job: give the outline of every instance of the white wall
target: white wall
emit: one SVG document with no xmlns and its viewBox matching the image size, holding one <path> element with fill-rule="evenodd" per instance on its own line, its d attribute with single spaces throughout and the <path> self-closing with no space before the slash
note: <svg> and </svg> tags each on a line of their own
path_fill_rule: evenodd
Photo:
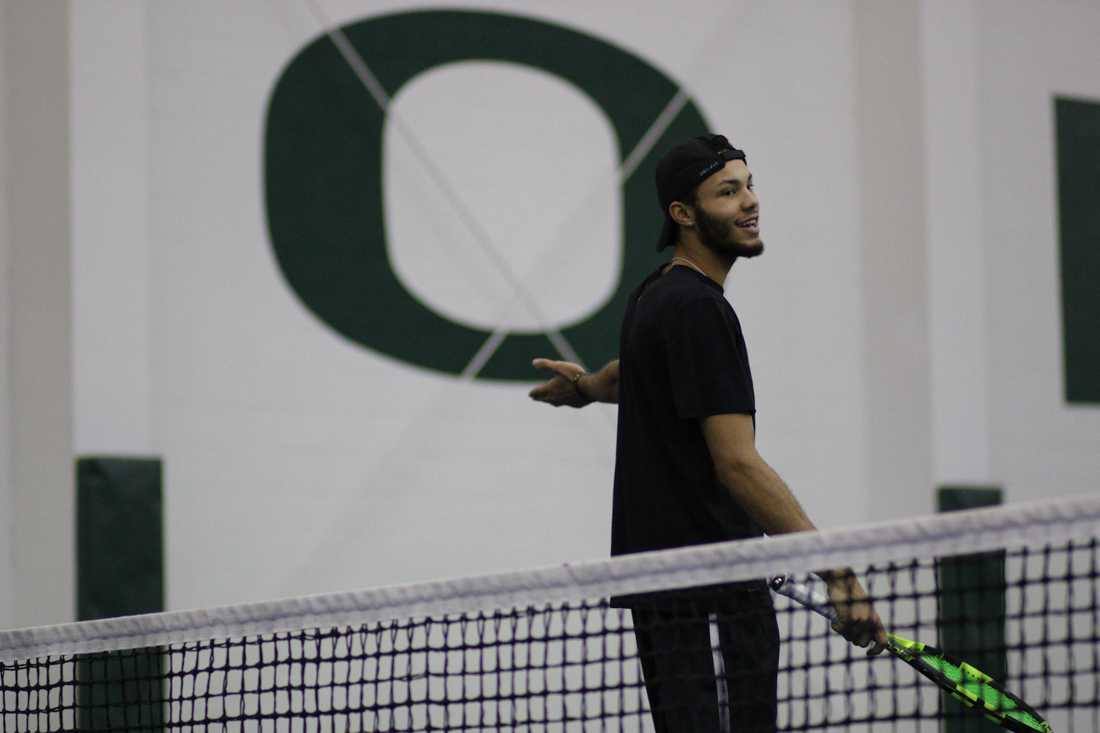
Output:
<svg viewBox="0 0 1100 733">
<path fill-rule="evenodd" d="M 1077 96 L 1100 101 L 1100 44 L 1100 6 L 1068 1 L 1045 4 L 982 2 L 977 5 L 982 34 L 978 45 L 982 136 L 983 227 L 988 279 L 990 440 L 993 474 L 1005 482 L 1012 498 L 1038 498 L 1052 494 L 1100 490 L 1100 406 L 1066 405 L 1061 358 L 1062 347 L 1061 302 L 1058 293 L 1058 234 L 1053 96 Z"/>
<path fill-rule="evenodd" d="M 11 457 L 11 438 L 10 427 L 12 404 L 11 370 L 12 360 L 10 337 L 11 294 L 10 289 L 10 255 L 11 245 L 7 217 L 9 186 L 7 178 L 7 62 L 6 49 L 7 5 L 0 5 L 0 629 L 14 624 L 14 592 L 15 584 L 13 558 L 14 536 Z"/>
<path fill-rule="evenodd" d="M 933 461 L 931 466 L 935 485 L 973 485 L 1005 480 L 990 465 L 989 371 L 991 367 L 988 330 L 988 269 L 983 227 L 984 218 L 980 106 L 978 41 L 981 30 L 976 5 L 969 0 L 955 2 L 923 2 L 920 7 L 920 29 L 923 115 L 926 143 L 923 150 L 924 206 L 922 213 L 927 229 L 929 343 Z"/>
<path fill-rule="evenodd" d="M 73 3 L 71 7 L 71 135 L 73 356 L 73 440 L 76 454 L 142 455 L 152 453 L 149 338 L 149 263 L 151 250 L 148 233 L 149 200 L 148 177 L 148 68 L 146 61 L 146 4 L 137 0 L 113 0 L 99 3 Z"/>
<path fill-rule="evenodd" d="M 614 426 L 610 410 L 556 411 L 526 401 L 526 386 L 465 381 L 417 369 L 350 344 L 319 323 L 291 293 L 273 261 L 264 219 L 260 157 L 265 103 L 282 66 L 321 29 L 305 4 L 293 2 L 155 4 L 121 0 L 71 5 L 71 60 L 63 52 L 69 108 L 36 129 L 23 116 L 6 136 L 61 135 L 51 121 L 69 120 L 71 181 L 20 143 L 11 170 L 22 164 L 72 193 L 72 222 L 41 240 L 56 219 L 11 214 L 10 268 L 23 267 L 10 285 L 13 340 L 0 349 L 12 362 L 8 416 L 66 421 L 72 435 L 29 422 L 14 435 L 57 476 L 71 476 L 71 452 L 153 453 L 165 457 L 169 606 L 176 608 L 503 569 L 606 555 Z M 537 17 L 574 27 L 638 53 L 684 83 L 716 127 L 746 149 L 759 182 L 768 252 L 735 268 L 726 288 L 744 323 L 757 382 L 761 448 L 824 527 L 930 511 L 938 483 L 1004 483 L 1010 500 L 1096 489 L 1100 412 L 1063 406 L 1061 394 L 1051 93 L 1100 96 L 1097 10 L 1068 0 L 1039 7 L 995 2 L 732 4 L 699 0 L 685 13 L 660 2 L 628 15 L 603 3 L 541 2 Z M 485 94 L 476 115 L 463 106 L 461 88 L 480 89 L 486 65 L 460 64 L 417 80 L 395 102 L 420 140 L 450 156 L 446 169 L 517 263 L 540 263 L 541 289 L 566 302 L 546 309 L 564 320 L 598 300 L 616 258 L 585 260 L 596 276 L 582 281 L 554 263 L 586 253 L 585 243 L 558 234 L 591 212 L 553 190 L 615 200 L 602 178 L 613 157 L 606 124 L 573 89 L 512 67 L 489 70 L 502 85 L 525 79 L 540 93 L 523 106 Z M 425 176 L 397 145 L 386 162 L 410 176 L 386 181 L 394 252 L 414 290 L 445 296 L 436 306 L 472 318 L 506 309 L 471 242 L 439 254 L 425 246 L 426 231 L 456 232 L 462 225 L 444 205 L 417 210 L 407 198 Z M 549 181 L 537 209 L 517 190 L 479 190 L 502 205 L 488 214 L 462 153 L 497 138 L 485 118 L 518 128 L 554 121 L 545 98 L 592 144 L 568 182 Z M 51 562 L 61 562 L 72 507 L 21 488 L 12 511 L 36 510 L 35 531 L 61 532 Z M 409 6 L 332 0 L 321 5 L 334 24 Z M 13 192 L 13 174 L 0 181 L 31 210 L 58 190 L 35 180 Z M 563 125 L 548 124 L 539 150 L 552 159 L 571 146 Z M 507 236 L 544 219 L 543 244 L 522 249 Z M 71 231 L 72 286 L 42 270 L 66 262 Z M 24 531 L 17 544 L 23 558 L 37 553 L 36 537 Z M 529 6 L 485 2 L 484 7 L 530 14 Z M 69 351 L 74 364 L 71 392 L 63 388 Z M 48 90 L 65 76 L 46 64 Z M 24 487 L 37 485 L 26 459 Z"/>
<path fill-rule="evenodd" d="M 1100 99 L 1100 86 L 1095 73 L 1100 61 L 1094 40 L 1100 30 L 1100 9 L 1080 2 L 1039 4 L 974 1 L 953 3 L 927 2 L 922 5 L 922 43 L 927 154 L 927 209 L 933 373 L 933 414 L 937 483 L 993 483 L 1005 486 L 1008 501 L 1098 490 L 1100 471 L 1100 409 L 1090 406 L 1069 407 L 1064 401 L 1058 265 L 1058 228 L 1053 99 L 1056 94 Z"/>
<path fill-rule="evenodd" d="M 924 143 L 918 36 L 915 31 L 919 8 L 913 3 L 884 3 L 872 0 L 854 2 L 854 74 L 859 88 L 852 127 L 860 142 L 855 173 L 860 189 L 860 272 L 862 338 L 859 343 L 865 378 L 856 390 L 865 396 L 868 425 L 864 446 L 868 468 L 865 505 L 852 511 L 851 521 L 926 514 L 932 510 L 929 403 L 930 397 L 924 204 L 924 171 L 921 160 Z"/>
<path fill-rule="evenodd" d="M 71 431 L 71 293 L 69 236 L 68 53 L 68 3 L 5 3 L 4 43 L 7 61 L 7 164 L 4 169 L 8 187 L 10 374 L 11 518 L 13 522 L 15 579 L 13 620 L 20 626 L 72 620 L 74 614 L 73 473 Z"/>
</svg>

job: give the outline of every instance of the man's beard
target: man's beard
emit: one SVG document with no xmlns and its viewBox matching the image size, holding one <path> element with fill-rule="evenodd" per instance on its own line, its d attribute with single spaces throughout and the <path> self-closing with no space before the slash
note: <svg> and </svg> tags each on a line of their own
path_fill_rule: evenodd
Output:
<svg viewBox="0 0 1100 733">
<path fill-rule="evenodd" d="M 765 246 L 760 239 L 750 243 L 744 243 L 736 241 L 736 224 L 730 220 L 723 220 L 709 216 L 701 207 L 695 207 L 697 232 L 699 240 L 706 247 L 717 254 L 724 256 L 751 258 L 762 254 Z"/>
</svg>

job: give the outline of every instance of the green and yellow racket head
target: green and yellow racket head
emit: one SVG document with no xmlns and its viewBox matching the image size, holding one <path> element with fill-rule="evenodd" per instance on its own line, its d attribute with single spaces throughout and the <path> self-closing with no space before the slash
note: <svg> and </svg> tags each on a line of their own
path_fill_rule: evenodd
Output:
<svg viewBox="0 0 1100 733">
<path fill-rule="evenodd" d="M 1020 733 L 1053 733 L 1048 723 L 1030 707 L 1017 697 L 1004 689 L 987 674 L 967 663 L 948 656 L 937 648 L 893 634 L 888 634 L 889 648 L 894 655 L 934 682 L 965 705 L 981 710 L 989 719 L 1008 730 Z"/>
</svg>

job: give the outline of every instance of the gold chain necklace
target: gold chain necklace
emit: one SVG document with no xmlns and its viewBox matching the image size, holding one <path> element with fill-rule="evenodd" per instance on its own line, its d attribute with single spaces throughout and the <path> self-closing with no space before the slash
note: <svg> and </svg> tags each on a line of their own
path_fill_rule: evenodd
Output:
<svg viewBox="0 0 1100 733">
<path fill-rule="evenodd" d="M 695 263 L 687 257 L 679 256 L 675 256 L 670 259 L 670 263 L 680 262 L 690 267 L 706 277 L 708 277 L 706 273 Z"/>
</svg>

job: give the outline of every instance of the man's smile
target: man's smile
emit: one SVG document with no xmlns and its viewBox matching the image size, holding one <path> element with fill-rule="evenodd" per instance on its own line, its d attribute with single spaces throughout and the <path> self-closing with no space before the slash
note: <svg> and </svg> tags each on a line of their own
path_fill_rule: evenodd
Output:
<svg viewBox="0 0 1100 733">
<path fill-rule="evenodd" d="M 754 234 L 759 234 L 759 215 L 755 215 L 736 221 L 735 223 L 738 228 Z"/>
</svg>

